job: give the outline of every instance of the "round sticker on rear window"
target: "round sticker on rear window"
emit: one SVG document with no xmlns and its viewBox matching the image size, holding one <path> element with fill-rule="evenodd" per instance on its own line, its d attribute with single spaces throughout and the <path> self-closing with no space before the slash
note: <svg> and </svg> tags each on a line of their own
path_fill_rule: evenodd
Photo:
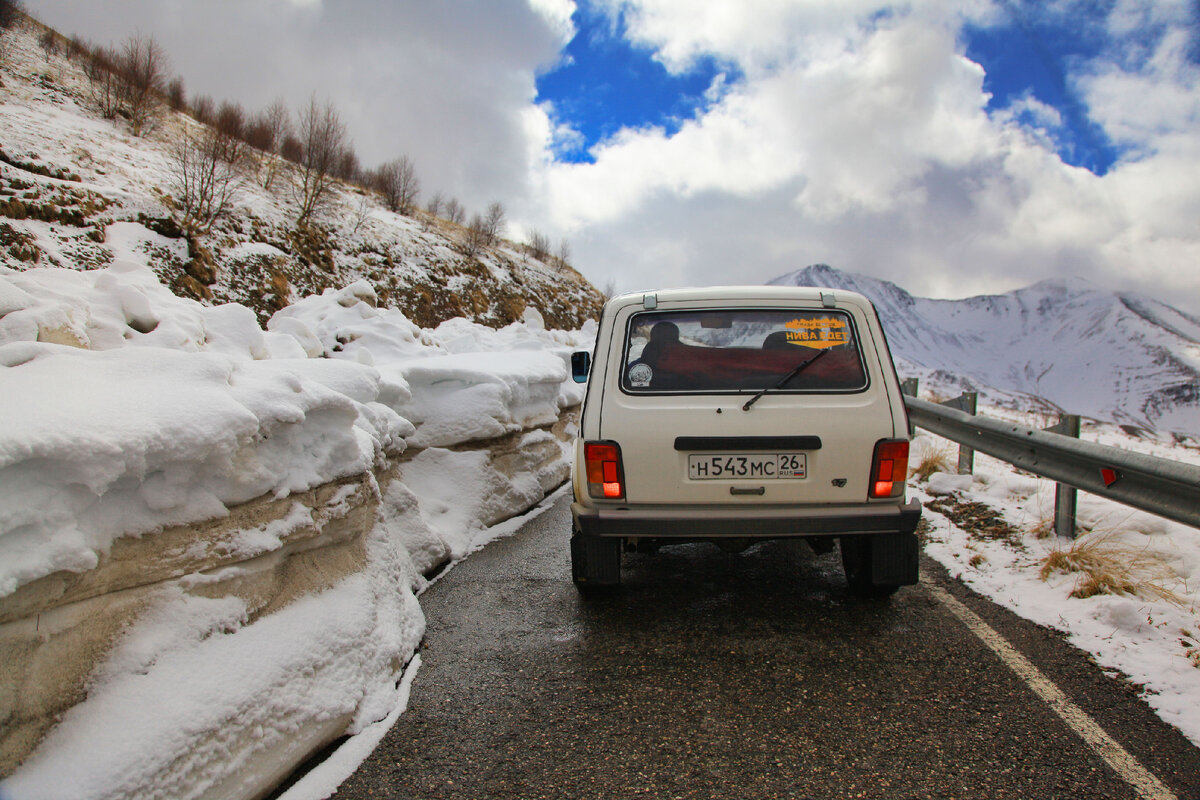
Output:
<svg viewBox="0 0 1200 800">
<path fill-rule="evenodd" d="M 628 374 L 628 379 L 631 386 L 636 387 L 648 387 L 653 377 L 653 370 L 648 364 L 640 363 L 630 367 Z"/>
</svg>

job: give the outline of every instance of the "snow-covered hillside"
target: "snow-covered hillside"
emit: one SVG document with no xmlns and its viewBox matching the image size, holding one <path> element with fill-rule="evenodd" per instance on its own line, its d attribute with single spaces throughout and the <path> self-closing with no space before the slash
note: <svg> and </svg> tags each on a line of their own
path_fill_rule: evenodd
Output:
<svg viewBox="0 0 1200 800">
<path fill-rule="evenodd" d="M 55 265 L 78 270 L 104 267 L 117 260 L 146 261 L 162 282 L 179 295 L 207 302 L 236 302 L 255 310 L 261 323 L 297 299 L 366 279 L 382 305 L 400 310 L 411 320 L 428 328 L 457 316 L 497 327 L 520 320 L 526 306 L 535 306 L 549 326 L 572 330 L 599 312 L 600 293 L 565 262 L 502 239 L 469 255 L 464 227 L 417 209 L 410 217 L 391 212 L 376 193 L 336 181 L 330 206 L 313 221 L 298 226 L 297 170 L 279 157 L 248 148 L 237 162 L 231 208 L 208 230 L 188 230 L 180 224 L 180 144 L 184 135 L 199 137 L 203 126 L 184 114 L 165 110 L 157 124 L 138 138 L 123 118 L 105 119 L 98 109 L 81 58 L 70 60 L 63 51 L 47 53 L 38 45 L 39 31 L 26 26 L 4 33 L 5 61 L 0 73 L 0 264 L 17 270 Z"/>
<path fill-rule="evenodd" d="M 861 292 L 876 304 L 897 360 L 930 370 L 941 370 L 969 381 L 985 392 L 988 387 L 1045 398 L 1066 412 L 1166 431 L 1200 434 L 1200 321 L 1151 297 L 1102 291 L 1082 282 L 1047 281 L 1003 295 L 950 300 L 918 298 L 892 283 L 816 265 L 773 279 L 772 284 L 831 287 Z"/>
</svg>

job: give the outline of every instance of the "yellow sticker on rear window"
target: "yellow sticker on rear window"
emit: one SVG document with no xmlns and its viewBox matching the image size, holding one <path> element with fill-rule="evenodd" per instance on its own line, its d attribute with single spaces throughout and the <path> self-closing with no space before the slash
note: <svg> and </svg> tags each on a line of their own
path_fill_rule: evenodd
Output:
<svg viewBox="0 0 1200 800">
<path fill-rule="evenodd" d="M 849 340 L 848 323 L 843 319 L 828 317 L 816 318 L 794 319 L 786 323 L 787 333 L 787 342 L 794 345 L 817 349 L 824 349 L 847 344 Z"/>
</svg>

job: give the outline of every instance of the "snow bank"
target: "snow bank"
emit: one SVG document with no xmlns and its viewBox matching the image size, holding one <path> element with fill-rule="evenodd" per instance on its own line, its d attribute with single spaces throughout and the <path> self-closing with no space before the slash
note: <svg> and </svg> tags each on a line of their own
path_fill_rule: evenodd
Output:
<svg viewBox="0 0 1200 800">
<path fill-rule="evenodd" d="M 122 628 L 88 678 L 86 698 L 69 709 L 40 745 L 0 787 L 3 797 L 236 797 L 260 791 L 316 747 L 345 732 L 355 732 L 393 713 L 401 670 L 418 646 L 425 625 L 416 597 L 428 569 L 480 546 L 492 524 L 534 504 L 569 475 L 565 444 L 546 429 L 583 396 L 569 377 L 569 352 L 591 345 L 594 329 L 573 333 L 546 330 L 535 312 L 499 332 L 458 319 L 428 331 L 378 303 L 365 282 L 303 300 L 279 312 L 264 332 L 249 309 L 235 305 L 208 307 L 171 295 L 146 267 L 119 261 L 106 270 L 0 270 L 0 391 L 7 401 L 0 423 L 0 611 L 26 608 L 31 590 L 65 574 L 102 571 L 115 547 L 156 532 L 167 539 L 206 519 L 251 519 L 242 510 L 266 503 L 274 515 L 212 539 L 171 544 L 170 558 L 183 565 L 216 551 L 230 564 L 184 574 L 146 576 L 139 595 L 113 614 Z M 306 567 L 326 581 L 313 593 L 273 601 L 279 561 L 323 549 L 340 565 Z M 322 520 L 341 518 L 351 497 L 365 497 L 374 521 L 342 520 L 354 534 L 322 532 Z M 341 480 L 319 505 L 298 503 L 296 496 Z M 63 608 L 45 616 L 66 631 L 81 612 Z M 446 449 L 488 439 L 486 450 Z M 4 636 L 24 635 L 10 624 Z"/>
<path fill-rule="evenodd" d="M 554 423 L 562 409 L 581 402 L 580 390 L 568 378 L 569 353 L 587 337 L 519 324 L 497 332 L 461 319 L 426 332 L 394 310 L 376 308 L 374 291 L 364 282 L 304 300 L 278 313 L 264 333 L 250 310 L 238 305 L 210 307 L 172 295 L 147 268 L 121 261 L 109 269 L 86 272 L 58 269 L 0 272 L 0 393 L 22 401 L 10 405 L 0 423 L 0 597 L 52 571 L 92 569 L 114 538 L 222 515 L 229 506 L 263 494 L 285 495 L 364 471 L 410 446 L 449 446 Z"/>
</svg>

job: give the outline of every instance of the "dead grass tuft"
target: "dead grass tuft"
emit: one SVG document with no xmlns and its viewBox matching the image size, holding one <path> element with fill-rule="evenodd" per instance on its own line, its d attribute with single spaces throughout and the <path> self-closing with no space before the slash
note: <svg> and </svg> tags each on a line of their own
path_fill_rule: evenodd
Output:
<svg viewBox="0 0 1200 800">
<path fill-rule="evenodd" d="M 1085 598 L 1106 594 L 1163 600 L 1182 607 L 1186 600 L 1163 584 L 1179 579 L 1175 571 L 1158 556 L 1144 547 L 1140 548 L 1117 540 L 1115 532 L 1109 531 L 1080 537 L 1067 548 L 1053 551 L 1043 559 L 1040 576 L 1043 581 L 1055 573 L 1068 574 L 1077 573 L 1075 588 L 1070 592 L 1070 597 Z"/>
<path fill-rule="evenodd" d="M 951 468 L 951 458 L 953 451 L 953 446 L 946 441 L 932 446 L 927 445 L 923 451 L 919 462 L 910 470 L 910 474 L 922 481 L 927 481 L 931 475 L 937 472 L 949 472 Z"/>
</svg>

